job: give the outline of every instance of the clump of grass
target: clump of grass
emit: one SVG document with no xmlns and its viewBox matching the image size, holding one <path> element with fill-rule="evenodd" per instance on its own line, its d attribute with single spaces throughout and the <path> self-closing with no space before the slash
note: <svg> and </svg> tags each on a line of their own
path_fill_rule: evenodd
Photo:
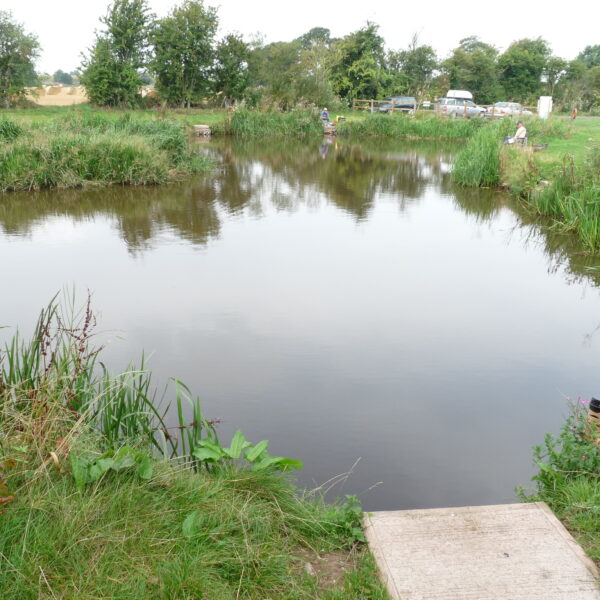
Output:
<svg viewBox="0 0 600 600">
<path fill-rule="evenodd" d="M 253 445 L 237 434 L 228 449 L 217 445 L 216 436 L 203 446 L 200 435 L 213 426 L 203 418 L 198 402 L 193 403 L 193 422 L 189 425 L 181 415 L 178 427 L 167 429 L 152 392 L 149 373 L 142 367 L 112 377 L 99 363 L 100 348 L 92 346 L 94 321 L 89 301 L 83 311 L 74 311 L 72 301 L 65 311 L 53 301 L 41 314 L 31 341 L 15 335 L 0 355 L 0 516 L 3 525 L 0 540 L 0 587 L 5 598 L 74 597 L 80 598 L 119 597 L 135 599 L 201 597 L 218 599 L 243 598 L 387 599 L 370 556 L 361 549 L 360 507 L 354 497 L 327 507 L 318 496 L 299 492 L 287 477 L 268 469 L 251 468 L 233 460 L 213 461 L 211 469 L 197 469 L 189 456 L 149 453 L 160 432 L 166 447 L 176 435 L 187 441 L 180 446 L 173 440 L 172 449 L 193 452 L 194 445 L 206 454 L 216 447 L 234 457 Z M 324 557 L 334 551 L 348 556 L 347 574 L 330 589 L 305 571 L 307 556 Z M 259 444 L 251 448 L 258 457 Z"/>
<path fill-rule="evenodd" d="M 594 148 L 583 165 L 576 165 L 572 157 L 565 157 L 563 164 L 554 175 L 551 185 L 541 190 L 532 190 L 525 199 L 529 207 L 541 215 L 551 217 L 555 222 L 555 228 L 568 232 L 573 232 L 590 252 L 597 252 L 600 248 L 600 213 L 598 209 L 600 205 L 600 149 Z"/>
<path fill-rule="evenodd" d="M 528 501 L 543 501 L 547 503 L 580 543 L 593 560 L 600 561 L 600 480 L 598 475 L 600 471 L 600 449 L 595 441 L 599 433 L 587 423 L 587 401 L 580 400 L 572 408 L 571 413 L 564 423 L 558 436 L 547 434 L 543 444 L 534 447 L 534 459 L 540 471 L 533 478 L 537 485 L 534 493 L 529 495 L 523 490 L 518 490 L 522 499 Z"/>
<path fill-rule="evenodd" d="M 146 185 L 164 183 L 175 173 L 198 172 L 210 167 L 211 161 L 193 150 L 184 125 L 167 120 L 159 121 L 137 118 L 127 114 L 116 117 L 100 113 L 79 112 L 63 115 L 53 120 L 36 122 L 11 142 L 0 147 L 0 190 L 7 191 L 62 187 L 79 187 L 89 183 Z"/>
<path fill-rule="evenodd" d="M 508 133 L 509 123 L 505 120 L 488 123 L 485 127 L 480 128 L 468 142 L 465 148 L 459 153 L 453 167 L 452 176 L 454 181 L 464 186 L 493 186 L 499 184 L 501 171 L 500 151 L 503 138 Z"/>
<path fill-rule="evenodd" d="M 305 111 L 275 112 L 261 112 L 242 108 L 234 111 L 221 127 L 216 127 L 214 132 L 242 137 L 276 135 L 323 135 L 323 127 L 317 115 L 313 113 Z"/>
<path fill-rule="evenodd" d="M 23 131 L 23 127 L 14 121 L 4 117 L 5 118 L 0 118 L 0 141 L 11 141 L 22 135 Z"/>
<path fill-rule="evenodd" d="M 406 115 L 371 114 L 363 119 L 343 122 L 338 125 L 338 135 L 385 136 L 418 139 L 455 140 L 469 138 L 477 132 L 484 123 L 482 119 L 453 119 L 433 117 L 423 118 L 416 118 Z"/>
</svg>

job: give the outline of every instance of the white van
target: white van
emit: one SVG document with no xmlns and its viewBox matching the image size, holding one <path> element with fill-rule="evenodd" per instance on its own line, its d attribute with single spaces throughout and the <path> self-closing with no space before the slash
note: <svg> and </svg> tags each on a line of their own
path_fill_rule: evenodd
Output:
<svg viewBox="0 0 600 600">
<path fill-rule="evenodd" d="M 464 90 L 449 90 L 445 97 L 447 98 L 451 98 L 467 100 L 473 100 L 473 96 L 471 92 Z"/>
</svg>

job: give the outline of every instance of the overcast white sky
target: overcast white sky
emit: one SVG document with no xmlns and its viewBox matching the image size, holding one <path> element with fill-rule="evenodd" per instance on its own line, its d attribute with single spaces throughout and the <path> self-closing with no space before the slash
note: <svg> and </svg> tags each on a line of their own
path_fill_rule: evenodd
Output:
<svg viewBox="0 0 600 600">
<path fill-rule="evenodd" d="M 420 42 L 432 45 L 440 57 L 445 57 L 461 38 L 474 35 L 502 50 L 517 38 L 542 36 L 549 42 L 555 54 L 571 60 L 587 45 L 600 44 L 600 0 L 580 0 L 576 2 L 559 2 L 555 9 L 551 3 L 538 0 L 521 1 L 507 0 L 426 0 L 418 2 L 354 2 L 350 0 L 298 0 L 294 2 L 269 0 L 223 0 L 214 3 L 209 0 L 204 4 L 218 8 L 221 35 L 236 31 L 246 36 L 261 32 L 267 41 L 288 41 L 317 26 L 328 27 L 337 38 L 362 27 L 368 19 L 378 24 L 388 49 L 406 48 L 414 32 L 419 35 Z M 42 46 L 42 55 L 38 63 L 38 70 L 51 73 L 59 69 L 70 71 L 79 66 L 81 53 L 93 43 L 95 29 L 99 26 L 98 17 L 106 13 L 109 0 L 0 0 L 0 10 L 9 10 L 17 20 L 25 24 L 26 30 L 37 35 Z M 164 16 L 177 1 L 171 0 L 150 0 L 151 9 L 159 16 Z"/>
</svg>

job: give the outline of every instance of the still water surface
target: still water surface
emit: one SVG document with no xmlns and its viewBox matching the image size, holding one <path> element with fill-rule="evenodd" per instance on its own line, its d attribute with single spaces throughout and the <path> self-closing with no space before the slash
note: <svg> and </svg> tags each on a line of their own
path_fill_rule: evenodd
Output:
<svg viewBox="0 0 600 600">
<path fill-rule="evenodd" d="M 225 441 L 240 426 L 251 440 L 269 438 L 272 452 L 304 460 L 299 482 L 311 488 L 354 467 L 351 475 L 332 494 L 356 493 L 369 510 L 508 502 L 516 485 L 528 483 L 533 471 L 530 448 L 548 431 L 556 431 L 566 411 L 565 398 L 598 394 L 600 302 L 595 272 L 562 241 L 527 223 L 502 193 L 454 188 L 448 176 L 454 149 L 437 145 L 379 141 L 323 143 L 221 141 L 204 147 L 220 160 L 217 173 L 167 187 L 5 195 L 0 198 L 1 324 L 29 331 L 38 311 L 62 286 L 75 286 L 82 299 L 90 288 L 106 345 L 104 360 L 115 370 L 147 352 L 158 383 L 176 375 L 202 397 L 207 417 L 223 419 L 219 432 Z"/>
</svg>

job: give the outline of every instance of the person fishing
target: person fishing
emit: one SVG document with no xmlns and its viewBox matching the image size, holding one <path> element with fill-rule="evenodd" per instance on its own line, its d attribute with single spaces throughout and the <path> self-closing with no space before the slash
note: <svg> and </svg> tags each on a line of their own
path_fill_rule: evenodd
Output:
<svg viewBox="0 0 600 600">
<path fill-rule="evenodd" d="M 329 113 L 327 108 L 326 107 L 322 109 L 321 116 L 320 115 L 321 120 L 325 125 L 329 123 Z"/>
<path fill-rule="evenodd" d="M 525 146 L 527 139 L 527 131 L 523 121 L 519 120 L 516 124 L 517 125 L 517 129 L 513 137 L 508 136 L 504 139 L 504 143 L 509 144 L 513 144 L 517 143 Z"/>
</svg>

